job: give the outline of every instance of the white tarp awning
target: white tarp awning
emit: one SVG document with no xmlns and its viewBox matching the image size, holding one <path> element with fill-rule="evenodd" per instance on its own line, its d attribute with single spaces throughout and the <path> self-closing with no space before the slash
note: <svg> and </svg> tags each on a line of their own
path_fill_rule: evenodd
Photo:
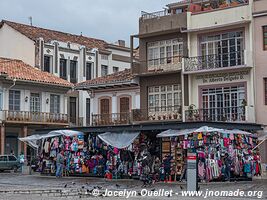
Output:
<svg viewBox="0 0 267 200">
<path fill-rule="evenodd" d="M 24 142 L 30 146 L 36 149 L 38 148 L 37 141 L 42 139 L 54 137 L 62 135 L 67 136 L 73 137 L 72 136 L 84 134 L 83 132 L 71 130 L 54 130 L 56 131 L 52 131 L 47 134 L 40 135 L 38 134 L 33 135 L 22 138 L 19 138 L 20 141 Z"/>
<path fill-rule="evenodd" d="M 119 133 L 111 132 L 108 132 L 98 135 L 99 138 L 107 144 L 113 147 L 115 147 L 119 149 L 122 149 L 127 147 L 131 145 L 135 139 L 141 133 L 139 132 L 125 132 Z"/>
<path fill-rule="evenodd" d="M 252 135 L 252 133 L 245 131 L 244 131 L 237 129 L 229 130 L 224 129 L 217 131 L 224 134 L 235 134 L 248 135 Z"/>
<path fill-rule="evenodd" d="M 158 138 L 167 137 L 174 137 L 178 136 L 187 135 L 194 132 L 197 129 L 192 129 L 176 130 L 170 129 L 165 131 L 164 131 L 158 134 L 157 136 Z"/>
<path fill-rule="evenodd" d="M 218 132 L 222 130 L 222 129 L 215 128 L 213 127 L 203 126 L 199 128 L 192 132 L 199 133 L 204 132 L 205 133 L 214 132 Z"/>
</svg>

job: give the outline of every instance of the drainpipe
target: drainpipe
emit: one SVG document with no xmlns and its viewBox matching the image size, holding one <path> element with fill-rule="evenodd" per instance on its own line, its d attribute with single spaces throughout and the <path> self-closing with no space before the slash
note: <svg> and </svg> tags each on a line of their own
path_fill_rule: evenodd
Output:
<svg viewBox="0 0 267 200">
<path fill-rule="evenodd" d="M 16 85 L 16 79 L 13 79 L 13 84 L 8 88 L 5 90 L 10 90 L 12 88 Z"/>
</svg>

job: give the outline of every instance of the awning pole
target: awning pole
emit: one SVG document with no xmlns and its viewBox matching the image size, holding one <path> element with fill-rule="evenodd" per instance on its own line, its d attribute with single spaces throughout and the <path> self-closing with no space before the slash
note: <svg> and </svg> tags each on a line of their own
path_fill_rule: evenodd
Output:
<svg viewBox="0 0 267 200">
<path fill-rule="evenodd" d="M 253 151 L 254 150 L 264 142 L 267 138 L 266 138 L 263 140 L 257 145 L 251 150 Z"/>
</svg>

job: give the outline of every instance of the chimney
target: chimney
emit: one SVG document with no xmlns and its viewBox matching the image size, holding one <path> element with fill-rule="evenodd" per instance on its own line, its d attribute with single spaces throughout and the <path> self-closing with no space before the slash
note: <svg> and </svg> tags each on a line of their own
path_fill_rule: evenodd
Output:
<svg viewBox="0 0 267 200">
<path fill-rule="evenodd" d="M 125 47 L 125 40 L 118 40 L 118 45 L 124 47 Z"/>
</svg>

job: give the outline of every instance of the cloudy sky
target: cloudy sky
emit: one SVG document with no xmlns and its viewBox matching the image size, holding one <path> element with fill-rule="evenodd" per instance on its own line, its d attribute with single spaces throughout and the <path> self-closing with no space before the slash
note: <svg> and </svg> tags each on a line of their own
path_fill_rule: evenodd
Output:
<svg viewBox="0 0 267 200">
<path fill-rule="evenodd" d="M 45 28 L 59 30 L 64 32 L 68 32 L 76 34 L 80 34 L 81 32 L 85 35 L 106 40 L 108 42 L 114 42 L 119 39 L 124 39 L 129 44 L 129 35 L 134 34 L 138 32 L 138 18 L 142 10 L 149 12 L 162 10 L 165 5 L 177 1 L 175 0 L 0 0 L 0 18 L 12 21 L 29 24 L 29 16 L 32 16 L 34 26 L 40 26 Z"/>
</svg>

